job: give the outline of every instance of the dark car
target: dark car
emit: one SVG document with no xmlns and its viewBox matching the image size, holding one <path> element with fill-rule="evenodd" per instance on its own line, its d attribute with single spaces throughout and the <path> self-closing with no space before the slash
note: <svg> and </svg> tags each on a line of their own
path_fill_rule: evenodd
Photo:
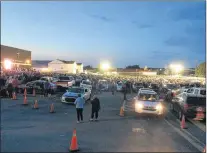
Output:
<svg viewBox="0 0 207 153">
<path fill-rule="evenodd" d="M 192 94 L 184 93 L 181 94 L 173 98 L 170 107 L 171 105 L 170 109 L 175 112 L 178 118 L 181 119 L 183 114 L 188 118 L 197 118 L 197 116 L 196 116 L 198 112 L 199 111 L 203 113 L 203 117 L 202 117 L 198 120 L 205 120 L 206 116 L 206 97 L 202 97 L 196 96 Z"/>
<path fill-rule="evenodd" d="M 159 90 L 159 85 L 154 83 L 151 83 L 149 87 L 151 89 L 155 91 L 156 92 L 160 91 Z"/>
<path fill-rule="evenodd" d="M 143 83 L 134 83 L 132 86 L 133 92 L 137 93 L 138 92 L 140 88 L 144 88 Z"/>
</svg>

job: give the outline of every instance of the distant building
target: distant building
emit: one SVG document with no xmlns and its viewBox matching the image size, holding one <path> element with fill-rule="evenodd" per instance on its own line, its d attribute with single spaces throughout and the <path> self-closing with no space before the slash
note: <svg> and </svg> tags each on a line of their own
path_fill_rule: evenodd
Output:
<svg viewBox="0 0 207 153">
<path fill-rule="evenodd" d="M 77 63 L 77 71 L 75 72 L 79 73 L 83 73 L 83 64 L 81 63 Z"/>
<path fill-rule="evenodd" d="M 48 63 L 48 69 L 53 72 L 65 73 L 69 73 L 76 74 L 77 66 L 75 61 L 66 61 L 57 59 L 57 60 L 52 61 Z"/>
<path fill-rule="evenodd" d="M 123 75 L 133 75 L 131 76 L 138 75 L 152 75 L 150 76 L 154 75 L 157 75 L 157 71 L 153 71 L 149 69 L 146 70 L 145 68 L 145 70 L 141 68 L 139 69 L 117 69 L 118 74 Z"/>
<path fill-rule="evenodd" d="M 8 60 L 12 62 L 12 67 L 19 68 L 17 67 L 24 68 L 22 67 L 26 68 L 30 68 L 32 64 L 31 63 L 31 51 L 26 50 L 12 47 L 7 46 L 3 45 L 1 45 L 1 67 L 5 60 Z"/>
</svg>

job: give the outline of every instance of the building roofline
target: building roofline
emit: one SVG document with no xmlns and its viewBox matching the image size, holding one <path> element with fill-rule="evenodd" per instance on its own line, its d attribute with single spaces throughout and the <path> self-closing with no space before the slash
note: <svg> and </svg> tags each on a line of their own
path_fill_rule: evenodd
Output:
<svg viewBox="0 0 207 153">
<path fill-rule="evenodd" d="M 33 52 L 32 51 L 24 49 L 14 47 L 5 45 L 2 45 L 1 43 L 1 47 L 6 47 L 16 49 L 23 51 L 29 52 Z"/>
</svg>

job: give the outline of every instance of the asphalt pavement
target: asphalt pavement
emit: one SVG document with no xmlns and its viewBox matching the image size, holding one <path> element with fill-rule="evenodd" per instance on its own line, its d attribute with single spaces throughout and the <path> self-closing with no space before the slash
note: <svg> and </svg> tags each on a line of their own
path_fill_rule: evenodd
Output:
<svg viewBox="0 0 207 153">
<path fill-rule="evenodd" d="M 100 120 L 97 122 L 89 122 L 91 110 L 90 101 L 85 105 L 84 112 L 84 122 L 79 124 L 76 123 L 76 111 L 74 105 L 62 104 L 58 98 L 44 98 L 28 96 L 29 106 L 23 106 L 23 96 L 18 96 L 18 100 L 1 99 L 1 152 L 68 152 L 68 151 L 74 128 L 77 130 L 77 137 L 80 151 L 83 152 L 157 152 L 198 152 L 199 150 L 184 136 L 179 132 L 170 123 L 172 122 L 167 118 L 161 119 L 154 117 L 136 117 L 133 113 L 122 117 L 119 116 L 120 108 L 123 103 L 123 96 L 120 92 L 113 96 L 111 93 L 103 93 L 98 95 L 101 103 Z M 49 105 L 54 103 L 56 113 L 49 113 Z M 38 99 L 39 109 L 32 109 L 34 101 Z"/>
</svg>

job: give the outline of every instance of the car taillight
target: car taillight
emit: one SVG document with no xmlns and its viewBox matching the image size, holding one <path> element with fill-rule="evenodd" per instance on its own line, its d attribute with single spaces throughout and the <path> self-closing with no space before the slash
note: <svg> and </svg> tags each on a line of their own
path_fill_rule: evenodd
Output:
<svg viewBox="0 0 207 153">
<path fill-rule="evenodd" d="M 188 104 L 184 104 L 184 111 L 188 111 L 187 110 L 189 106 Z"/>
</svg>

